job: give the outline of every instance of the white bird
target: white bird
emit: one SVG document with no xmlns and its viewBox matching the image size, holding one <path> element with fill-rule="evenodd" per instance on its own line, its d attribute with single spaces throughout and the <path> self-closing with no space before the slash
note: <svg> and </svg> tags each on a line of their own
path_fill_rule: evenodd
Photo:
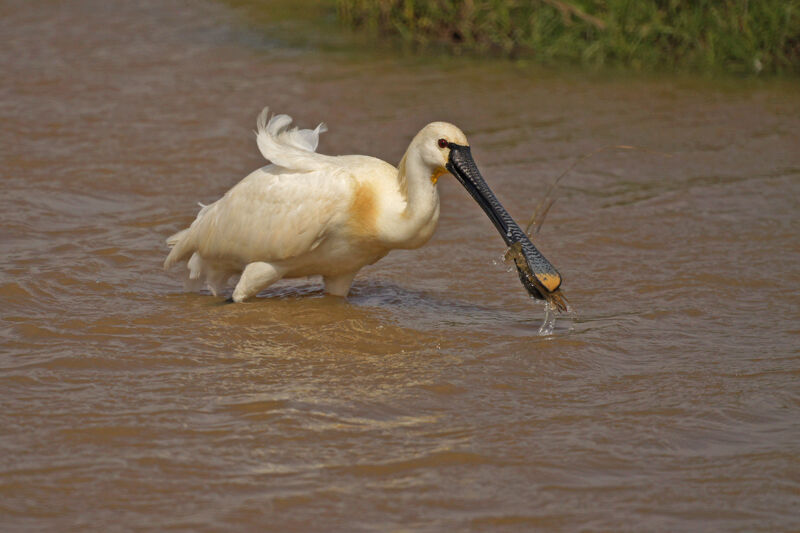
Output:
<svg viewBox="0 0 800 533">
<path fill-rule="evenodd" d="M 257 117 L 257 146 L 270 164 L 251 173 L 213 204 L 203 206 L 191 226 L 166 239 L 171 249 L 164 263 L 165 270 L 182 261 L 187 261 L 188 287 L 205 284 L 215 296 L 224 290 L 229 279 L 241 273 L 232 295 L 232 302 L 243 302 L 280 279 L 322 275 L 326 293 L 346 297 L 356 274 L 362 267 L 376 262 L 393 249 L 415 249 L 427 243 L 438 224 L 440 205 L 436 184 L 440 176 L 449 172 L 454 174 L 487 213 L 508 244 L 523 252 L 516 261 L 522 282 L 533 296 L 549 298 L 561 285 L 560 275 L 532 244 L 493 195 L 475 166 L 465 134 L 451 123 L 430 122 L 414 137 L 397 168 L 377 158 L 359 155 L 331 156 L 316 153 L 320 133 L 328 130 L 323 123 L 313 130 L 290 129 L 291 117 L 278 114 L 268 120 L 268 107 Z"/>
</svg>

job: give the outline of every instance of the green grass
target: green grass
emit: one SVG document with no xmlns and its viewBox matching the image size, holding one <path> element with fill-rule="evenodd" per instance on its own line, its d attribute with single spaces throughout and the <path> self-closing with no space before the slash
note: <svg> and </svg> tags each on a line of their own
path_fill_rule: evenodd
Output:
<svg viewBox="0 0 800 533">
<path fill-rule="evenodd" d="M 800 74 L 800 0 L 412 0 L 337 0 L 339 17 L 347 25 L 382 40 L 389 34 L 405 46 L 418 51 L 443 47 L 455 54 L 465 53 L 528 59 L 547 65 L 579 65 L 593 69 L 621 68 L 639 71 L 683 71 L 740 74 Z"/>
</svg>

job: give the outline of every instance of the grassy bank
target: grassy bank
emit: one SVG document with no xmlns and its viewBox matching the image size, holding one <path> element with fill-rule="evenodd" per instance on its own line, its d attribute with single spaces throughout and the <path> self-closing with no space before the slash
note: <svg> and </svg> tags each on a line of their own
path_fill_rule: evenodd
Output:
<svg viewBox="0 0 800 533">
<path fill-rule="evenodd" d="M 339 16 L 348 25 L 379 39 L 391 34 L 415 50 L 443 46 L 455 53 L 477 53 L 529 59 L 545 65 L 576 64 L 592 68 L 617 67 L 636 70 L 723 72 L 738 74 L 800 74 L 800 0 L 411 0 L 337 0 Z"/>
</svg>

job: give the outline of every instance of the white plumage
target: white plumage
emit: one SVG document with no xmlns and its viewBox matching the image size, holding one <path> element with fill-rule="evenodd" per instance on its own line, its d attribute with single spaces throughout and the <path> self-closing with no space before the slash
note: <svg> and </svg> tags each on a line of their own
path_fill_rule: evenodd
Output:
<svg viewBox="0 0 800 533">
<path fill-rule="evenodd" d="M 369 156 L 329 156 L 316 153 L 320 133 L 327 131 L 323 123 L 313 130 L 290 129 L 291 117 L 277 114 L 268 121 L 268 110 L 264 108 L 257 121 L 257 144 L 264 157 L 272 163 L 251 173 L 215 202 L 202 208 L 191 226 L 166 239 L 171 250 L 163 266 L 167 268 L 186 260 L 189 287 L 206 284 L 213 294 L 218 295 L 234 275 L 242 274 L 231 297 L 236 303 L 247 299 L 281 278 L 322 275 L 327 293 L 346 297 L 357 271 L 397 248 L 416 248 L 428 241 L 435 229 L 439 214 L 439 199 L 435 182 L 445 171 L 449 150 L 438 141 L 443 140 L 466 146 L 464 133 L 451 124 L 436 122 L 429 124 L 415 136 L 398 167 Z"/>
</svg>

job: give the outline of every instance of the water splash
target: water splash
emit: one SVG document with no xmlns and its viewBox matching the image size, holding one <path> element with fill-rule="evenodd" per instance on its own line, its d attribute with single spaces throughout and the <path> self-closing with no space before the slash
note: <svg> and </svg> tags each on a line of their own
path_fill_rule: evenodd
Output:
<svg viewBox="0 0 800 533">
<path fill-rule="evenodd" d="M 538 331 L 538 336 L 547 336 L 552 335 L 555 328 L 556 316 L 555 309 L 549 301 L 545 301 L 544 306 L 545 311 L 545 315 L 542 323 Z"/>
</svg>

